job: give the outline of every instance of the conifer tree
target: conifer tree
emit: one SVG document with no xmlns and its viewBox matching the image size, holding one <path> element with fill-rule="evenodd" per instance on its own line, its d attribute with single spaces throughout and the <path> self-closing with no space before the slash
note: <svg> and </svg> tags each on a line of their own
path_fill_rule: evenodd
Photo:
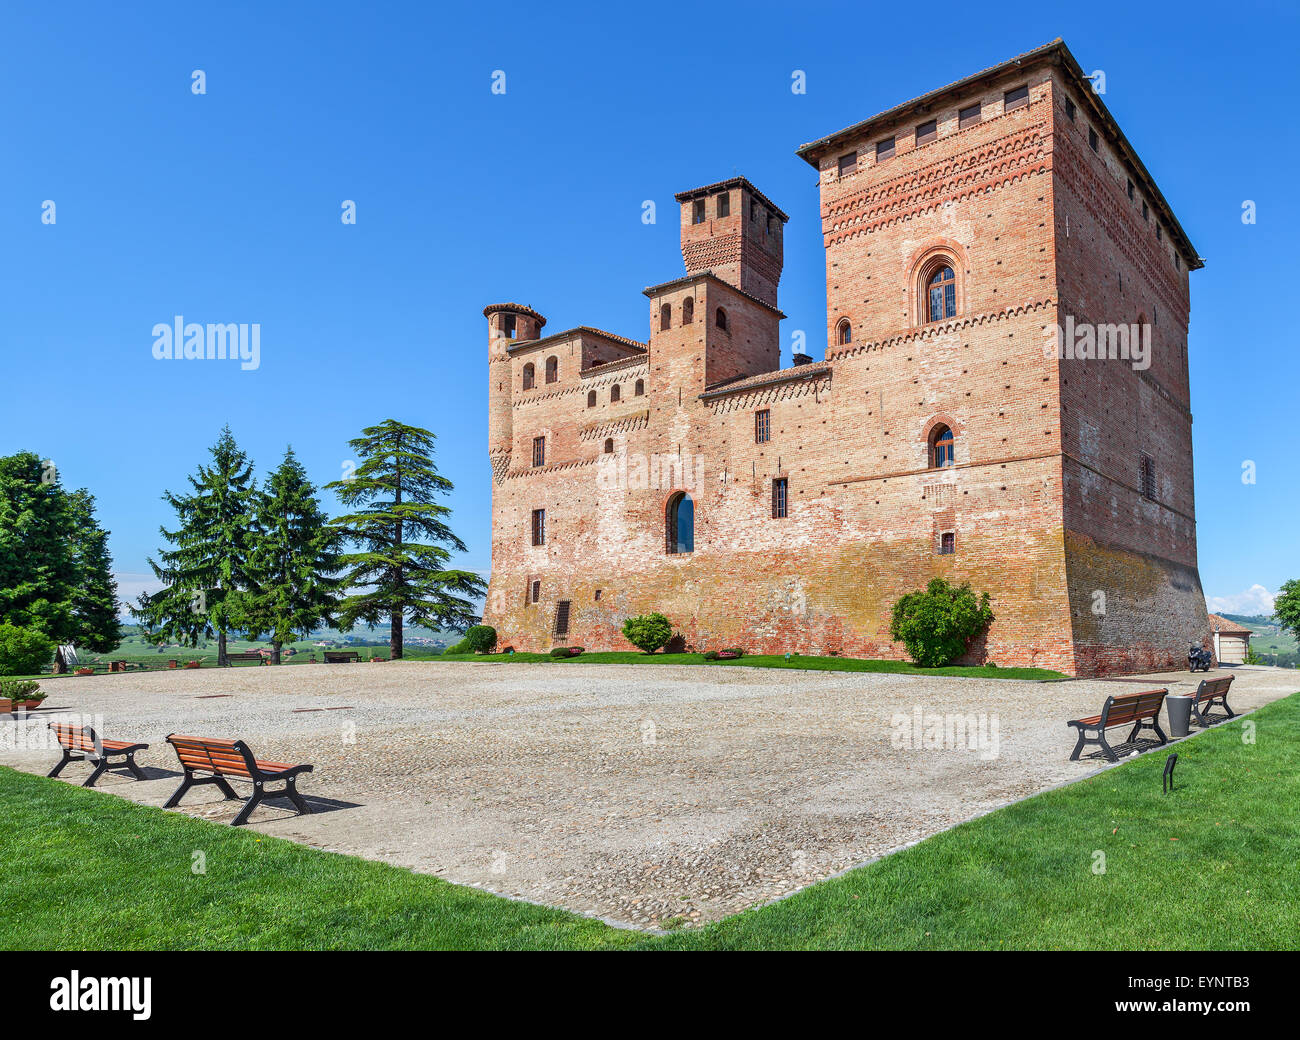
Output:
<svg viewBox="0 0 1300 1040">
<path fill-rule="evenodd" d="M 258 504 L 254 529 L 254 543 L 249 563 L 250 591 L 244 605 L 250 637 L 266 633 L 272 644 L 272 663 L 280 664 L 282 646 L 296 635 L 305 636 L 321 624 L 333 624 L 342 586 L 340 558 L 343 536 L 323 511 L 305 471 L 289 447 L 279 467 L 267 479 Z"/>
<path fill-rule="evenodd" d="M 69 496 L 73 549 L 77 588 L 73 601 L 71 643 L 98 653 L 109 653 L 116 649 L 121 640 L 117 583 L 112 572 L 112 560 L 108 548 L 108 532 L 100 529 L 94 517 L 95 499 L 82 488 Z"/>
<path fill-rule="evenodd" d="M 193 493 L 177 495 L 164 491 L 163 499 L 176 511 L 178 524 L 175 530 L 159 529 L 172 548 L 159 550 L 159 563 L 150 557 L 148 563 L 165 588 L 154 594 L 140 596 L 136 612 L 154 643 L 174 640 L 196 646 L 201 637 L 218 636 L 218 666 L 226 665 L 227 634 L 244 623 L 244 592 L 249 588 L 248 563 L 253 541 L 252 527 L 257 503 L 257 491 L 250 460 L 238 447 L 227 425 L 211 450 L 211 466 L 199 465 L 196 475 L 187 478 Z"/>
<path fill-rule="evenodd" d="M 430 431 L 390 419 L 366 429 L 348 444 L 362 462 L 351 476 L 328 485 L 345 505 L 361 509 L 336 520 L 336 526 L 364 550 L 343 555 L 342 562 L 349 570 L 346 586 L 357 591 L 345 598 L 340 609 L 341 628 L 348 629 L 360 620 L 373 626 L 386 616 L 390 621 L 392 659 L 402 658 L 404 622 L 460 632 L 479 620 L 471 598 L 486 595 L 486 583 L 473 571 L 450 569 L 451 550 L 465 552 L 465 546 L 446 524 L 451 508 L 435 502 L 435 496 L 449 493 L 454 485 L 438 473 L 432 459 L 435 437 Z"/>
</svg>

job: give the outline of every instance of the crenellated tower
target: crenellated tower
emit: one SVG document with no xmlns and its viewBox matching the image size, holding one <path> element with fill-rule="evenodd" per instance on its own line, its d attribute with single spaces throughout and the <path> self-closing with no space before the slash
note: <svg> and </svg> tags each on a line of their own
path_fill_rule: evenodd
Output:
<svg viewBox="0 0 1300 1040">
<path fill-rule="evenodd" d="M 511 370 L 509 348 L 518 342 L 538 339 L 547 321 L 542 315 L 528 307 L 513 302 L 487 306 L 483 312 L 489 327 L 489 456 L 494 472 L 503 472 L 508 466 L 513 434 Z"/>
</svg>

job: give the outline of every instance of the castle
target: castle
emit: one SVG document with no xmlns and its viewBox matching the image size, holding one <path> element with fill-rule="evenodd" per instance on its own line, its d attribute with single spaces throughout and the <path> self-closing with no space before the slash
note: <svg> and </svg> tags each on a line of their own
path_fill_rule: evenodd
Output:
<svg viewBox="0 0 1300 1040">
<path fill-rule="evenodd" d="M 684 276 L 648 288 L 650 339 L 644 343 L 585 326 L 545 335 L 542 314 L 514 302 L 488 306 L 493 565 L 484 621 L 497 627 L 501 644 L 534 651 L 561 645 L 630 649 L 620 630 L 627 616 L 663 611 L 694 649 L 740 646 L 751 652 L 905 657 L 888 636 L 891 604 L 936 576 L 991 592 L 995 621 L 967 658 L 1089 675 L 1173 667 L 1208 627 L 1197 567 L 1187 346 L 1190 271 L 1203 264 L 1159 189 L 1064 43 L 1059 40 L 797 149 L 818 174 L 827 281 L 827 350 L 818 362 L 796 346 L 793 367 L 781 368 L 778 294 L 787 214 L 742 176 L 678 194 Z"/>
</svg>

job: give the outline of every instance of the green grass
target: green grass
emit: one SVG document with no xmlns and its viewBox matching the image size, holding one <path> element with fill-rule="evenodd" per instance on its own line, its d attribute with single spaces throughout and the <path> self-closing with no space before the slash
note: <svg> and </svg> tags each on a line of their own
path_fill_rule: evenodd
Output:
<svg viewBox="0 0 1300 1040">
<path fill-rule="evenodd" d="M 1257 742 L 1242 743 L 1243 719 L 1179 744 L 1175 792 L 1160 793 L 1164 753 L 1148 754 L 1091 779 L 1043 794 L 948 831 L 867 867 L 710 926 L 657 936 L 631 933 L 561 911 L 512 902 L 388 865 L 363 861 L 127 802 L 114 796 L 0 768 L 0 851 L 7 883 L 0 887 L 0 949 L 350 948 L 949 949 L 1232 949 L 1289 947 L 1300 930 L 1300 773 L 1292 767 L 1300 732 L 1300 694 L 1250 715 Z M 206 852 L 207 874 L 190 872 L 194 850 Z M 1106 855 L 1106 873 L 1094 873 L 1097 851 Z"/>
<path fill-rule="evenodd" d="M 904 661 L 859 659 L 842 657 L 794 655 L 787 661 L 783 655 L 747 655 L 739 659 L 708 661 L 699 653 L 658 653 L 649 655 L 636 651 L 613 651 L 609 652 L 587 652 L 575 658 L 553 658 L 543 653 L 516 652 L 511 654 L 443 654 L 436 660 L 453 662 L 587 664 L 686 664 L 724 667 L 733 666 L 845 672 L 865 672 L 957 677 L 1045 680 L 1058 680 L 1066 677 L 1060 672 L 1038 668 L 1000 668 L 992 665 L 925 668 Z"/>
</svg>

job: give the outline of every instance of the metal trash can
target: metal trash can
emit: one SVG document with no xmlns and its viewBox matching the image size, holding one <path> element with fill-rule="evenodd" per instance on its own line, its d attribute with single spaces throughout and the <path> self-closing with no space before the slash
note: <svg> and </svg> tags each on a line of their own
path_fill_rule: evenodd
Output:
<svg viewBox="0 0 1300 1040">
<path fill-rule="evenodd" d="M 1189 735 L 1191 709 L 1193 698 L 1191 694 L 1171 694 L 1166 697 L 1165 704 L 1168 713 L 1171 738 L 1177 738 L 1185 737 Z"/>
</svg>

